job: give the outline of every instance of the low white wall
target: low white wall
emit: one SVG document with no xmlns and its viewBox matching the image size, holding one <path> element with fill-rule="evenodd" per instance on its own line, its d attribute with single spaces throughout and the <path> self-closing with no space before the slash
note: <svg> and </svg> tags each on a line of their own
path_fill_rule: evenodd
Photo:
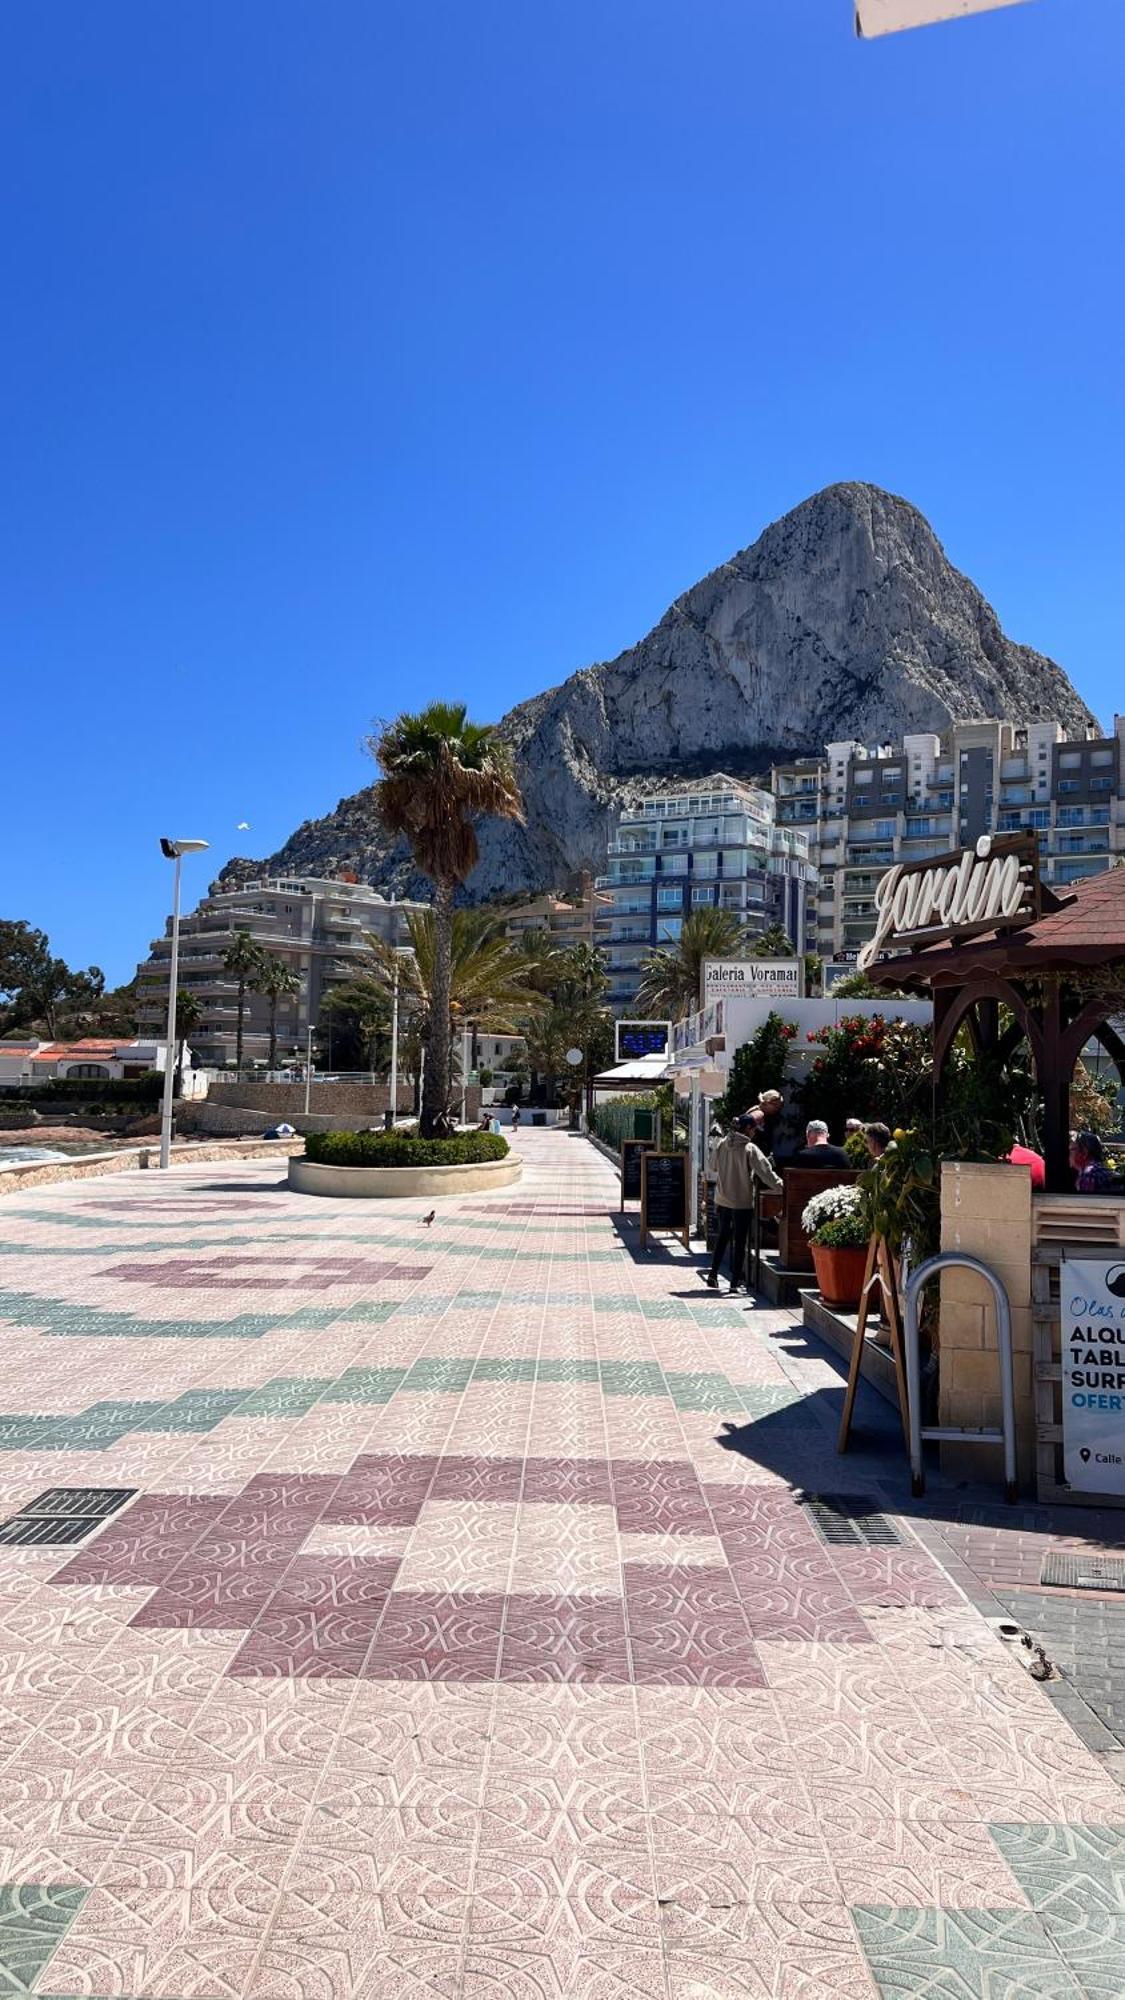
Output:
<svg viewBox="0 0 1125 2000">
<path fill-rule="evenodd" d="M 517 1182 L 522 1174 L 522 1161 L 517 1154 L 504 1159 L 464 1165 L 398 1168 L 338 1166 L 316 1163 L 294 1156 L 289 1161 L 288 1187 L 297 1192 L 342 1197 L 375 1198 L 455 1196 L 465 1193 L 499 1188 Z"/>
</svg>

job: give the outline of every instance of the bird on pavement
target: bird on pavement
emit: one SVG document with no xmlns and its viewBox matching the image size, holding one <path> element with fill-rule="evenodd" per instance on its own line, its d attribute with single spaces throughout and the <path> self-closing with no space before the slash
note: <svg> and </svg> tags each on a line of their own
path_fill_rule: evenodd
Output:
<svg viewBox="0 0 1125 2000">
<path fill-rule="evenodd" d="M 436 1216 L 436 1209 L 432 1209 L 429 1213 L 422 1218 L 423 1225 L 427 1227 L 432 1225 Z"/>
</svg>

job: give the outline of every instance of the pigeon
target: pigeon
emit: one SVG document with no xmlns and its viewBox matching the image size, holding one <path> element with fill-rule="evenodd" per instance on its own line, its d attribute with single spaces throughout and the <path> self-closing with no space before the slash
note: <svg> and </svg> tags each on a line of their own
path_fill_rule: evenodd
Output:
<svg viewBox="0 0 1125 2000">
<path fill-rule="evenodd" d="M 432 1209 L 429 1213 L 422 1218 L 423 1225 L 427 1227 L 432 1225 L 436 1216 L 436 1209 Z"/>
</svg>

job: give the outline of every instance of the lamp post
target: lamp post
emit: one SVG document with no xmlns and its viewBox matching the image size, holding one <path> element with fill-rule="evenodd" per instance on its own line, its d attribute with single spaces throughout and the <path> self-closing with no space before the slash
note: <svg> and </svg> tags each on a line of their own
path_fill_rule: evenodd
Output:
<svg viewBox="0 0 1125 2000">
<path fill-rule="evenodd" d="M 173 1106 L 174 1066 L 172 1053 L 175 1042 L 179 944 L 181 862 L 184 854 L 204 851 L 210 843 L 197 839 L 175 839 L 161 837 L 160 844 L 163 855 L 174 862 L 173 908 L 164 1076 L 159 1163 L 161 1170 L 169 1167 Z"/>
<path fill-rule="evenodd" d="M 312 1074 L 312 1050 L 314 1030 L 314 1024 L 310 1021 L 307 1032 L 305 1092 L 304 1107 L 305 1115 L 309 1115 Z"/>
<path fill-rule="evenodd" d="M 395 950 L 395 964 L 392 995 L 392 1030 L 388 1105 L 385 1117 L 385 1129 L 393 1129 L 397 1119 L 399 1001 L 399 966 L 402 955 L 412 955 L 412 947 L 397 946 Z"/>
</svg>

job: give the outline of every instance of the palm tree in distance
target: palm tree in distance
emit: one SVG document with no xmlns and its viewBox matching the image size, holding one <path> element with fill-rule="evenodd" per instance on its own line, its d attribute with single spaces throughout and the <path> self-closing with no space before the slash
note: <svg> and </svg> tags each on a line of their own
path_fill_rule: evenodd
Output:
<svg viewBox="0 0 1125 2000">
<path fill-rule="evenodd" d="M 486 815 L 524 821 L 523 803 L 507 746 L 489 727 L 471 722 L 465 705 L 436 702 L 417 713 L 405 713 L 382 726 L 369 745 L 382 774 L 374 788 L 374 805 L 387 831 L 407 838 L 417 865 L 433 881 L 434 950 L 420 1134 L 425 1137 L 446 1135 L 450 1130 L 450 982 L 453 951 L 453 903 L 455 892 L 471 873 L 479 856 L 474 819 Z"/>
<path fill-rule="evenodd" d="M 498 1033 L 518 1033 L 527 1019 L 547 1007 L 546 997 L 533 982 L 534 965 L 520 945 L 512 945 L 492 911 L 459 907 L 452 914 L 450 939 L 449 998 L 450 1014 L 465 1025 Z M 419 1018 L 428 1037 L 438 976 L 438 927 L 434 910 L 409 913 L 406 919 L 410 953 L 400 952 L 373 934 L 368 934 L 370 976 L 383 995 L 390 995 L 398 971 L 400 1007 L 407 1017 Z"/>
<path fill-rule="evenodd" d="M 765 959 L 790 958 L 796 955 L 796 948 L 783 926 L 775 921 L 750 942 L 750 953 L 752 957 Z"/>
<path fill-rule="evenodd" d="M 702 969 L 705 958 L 732 958 L 745 949 L 746 935 L 738 914 L 708 905 L 692 911 L 684 920 L 676 944 L 654 949 L 642 962 L 636 1005 L 640 1012 L 676 1020 L 684 1017 L 700 1006 Z"/>
<path fill-rule="evenodd" d="M 258 975 L 255 990 L 267 998 L 269 1009 L 269 1041 L 268 1070 L 273 1073 L 277 1064 L 277 1016 L 279 1000 L 300 993 L 302 982 L 299 973 L 280 958 L 268 952 L 263 953 L 264 962 Z"/>
<path fill-rule="evenodd" d="M 260 979 L 265 968 L 267 955 L 262 946 L 255 942 L 248 932 L 239 930 L 235 932 L 223 955 L 223 967 L 228 976 L 237 982 L 236 1069 L 240 1073 L 242 1066 L 244 1038 L 244 1021 L 247 990 L 258 991 Z"/>
</svg>

